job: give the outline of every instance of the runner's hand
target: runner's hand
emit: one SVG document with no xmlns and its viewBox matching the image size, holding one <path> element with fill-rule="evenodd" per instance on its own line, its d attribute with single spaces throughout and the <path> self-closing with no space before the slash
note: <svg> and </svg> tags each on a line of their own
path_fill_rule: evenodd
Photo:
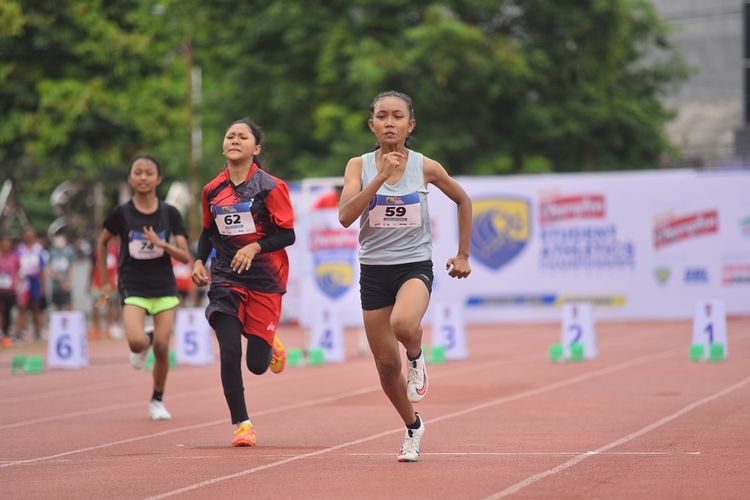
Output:
<svg viewBox="0 0 750 500">
<path fill-rule="evenodd" d="M 238 250 L 232 260 L 230 265 L 233 271 L 240 273 L 249 269 L 254 258 L 260 250 L 258 243 L 252 243 Z"/>
<path fill-rule="evenodd" d="M 449 259 L 446 264 L 446 270 L 448 270 L 449 276 L 459 278 L 459 279 L 468 277 L 471 272 L 471 268 L 467 257 L 462 255 L 458 255 Z"/>
<path fill-rule="evenodd" d="M 193 265 L 193 268 L 191 276 L 192 281 L 196 286 L 201 287 L 207 285 L 209 281 L 209 277 L 205 267 L 202 261 L 196 260 Z"/>
</svg>

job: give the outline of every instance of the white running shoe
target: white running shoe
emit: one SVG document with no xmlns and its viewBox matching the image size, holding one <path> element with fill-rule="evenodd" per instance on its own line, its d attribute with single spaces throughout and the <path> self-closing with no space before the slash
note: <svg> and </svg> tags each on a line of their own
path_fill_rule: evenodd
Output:
<svg viewBox="0 0 750 500">
<path fill-rule="evenodd" d="M 413 361 L 407 358 L 408 371 L 407 372 L 407 395 L 410 402 L 415 403 L 420 401 L 425 397 L 428 387 L 428 380 L 424 357 L 424 350 L 417 359 Z"/>
<path fill-rule="evenodd" d="M 133 368 L 138 370 L 142 369 L 145 365 L 153 343 L 153 328 L 149 327 L 150 328 L 146 328 L 145 333 L 150 339 L 150 343 L 148 347 L 142 351 L 138 353 L 130 352 L 130 363 Z"/>
<path fill-rule="evenodd" d="M 420 452 L 420 443 L 425 431 L 425 423 L 420 416 L 421 424 L 418 429 L 407 429 L 405 435 L 403 444 L 397 456 L 399 462 L 414 462 L 418 461 Z"/>
<path fill-rule="evenodd" d="M 155 400 L 151 400 L 149 404 L 149 418 L 152 420 L 170 420 L 172 417 L 165 407 L 163 402 Z"/>
</svg>

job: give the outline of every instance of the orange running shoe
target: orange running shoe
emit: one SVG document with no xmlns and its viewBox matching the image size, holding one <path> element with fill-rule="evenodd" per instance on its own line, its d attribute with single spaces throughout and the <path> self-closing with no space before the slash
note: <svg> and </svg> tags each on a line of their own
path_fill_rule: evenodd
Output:
<svg viewBox="0 0 750 500">
<path fill-rule="evenodd" d="M 12 340 L 9 338 L 11 337 L 4 336 L 2 339 L 2 347 L 4 348 L 8 348 L 12 347 Z"/>
<path fill-rule="evenodd" d="M 251 423 L 247 422 L 241 424 L 234 432 L 235 436 L 232 441 L 232 446 L 237 447 L 252 447 L 256 445 L 257 435 L 256 437 L 256 432 Z"/>
<path fill-rule="evenodd" d="M 280 340 L 277 335 L 274 338 L 274 343 L 272 347 L 272 352 L 273 356 L 270 364 L 270 368 L 273 373 L 281 373 L 285 369 L 287 358 L 287 353 L 284 346 Z"/>
</svg>

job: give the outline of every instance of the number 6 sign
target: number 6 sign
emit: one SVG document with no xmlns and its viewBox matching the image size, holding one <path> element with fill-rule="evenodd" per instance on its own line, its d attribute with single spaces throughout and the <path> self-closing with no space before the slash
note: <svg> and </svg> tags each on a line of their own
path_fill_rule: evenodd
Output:
<svg viewBox="0 0 750 500">
<path fill-rule="evenodd" d="M 58 368 L 75 369 L 88 367 L 88 358 L 85 317 L 83 311 L 56 311 L 51 313 L 50 318 L 47 363 L 48 368 Z"/>
</svg>

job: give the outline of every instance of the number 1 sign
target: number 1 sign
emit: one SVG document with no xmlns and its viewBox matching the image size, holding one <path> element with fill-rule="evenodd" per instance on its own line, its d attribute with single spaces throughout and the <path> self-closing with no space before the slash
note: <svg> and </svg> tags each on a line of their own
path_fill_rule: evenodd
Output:
<svg viewBox="0 0 750 500">
<path fill-rule="evenodd" d="M 694 317 L 693 330 L 693 344 L 699 344 L 704 346 L 704 352 L 706 357 L 710 355 L 711 344 L 723 344 L 723 350 L 725 358 L 728 354 L 728 343 L 726 321 L 726 314 L 723 302 L 719 300 L 702 300 L 697 303 Z"/>
</svg>

